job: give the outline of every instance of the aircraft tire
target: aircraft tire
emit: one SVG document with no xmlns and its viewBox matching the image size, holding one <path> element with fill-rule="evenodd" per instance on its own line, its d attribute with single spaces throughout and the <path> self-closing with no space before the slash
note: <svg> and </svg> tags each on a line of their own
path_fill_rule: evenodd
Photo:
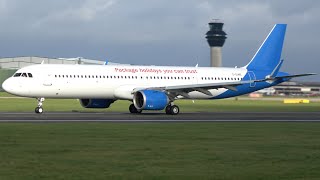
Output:
<svg viewBox="0 0 320 180">
<path fill-rule="evenodd" d="M 178 106 L 175 105 L 171 106 L 170 110 L 171 114 L 171 115 L 175 115 L 179 114 L 180 111 Z"/>
<path fill-rule="evenodd" d="M 171 114 L 171 105 L 167 105 L 169 106 L 166 106 L 165 110 L 166 114 Z"/>
<path fill-rule="evenodd" d="M 130 113 L 134 114 L 138 114 L 142 112 L 142 110 L 138 110 L 134 105 L 135 104 L 131 104 L 129 107 L 129 109 Z"/>
<path fill-rule="evenodd" d="M 36 107 L 35 109 L 35 113 L 40 114 L 44 113 L 43 112 L 43 108 L 41 107 Z"/>
</svg>

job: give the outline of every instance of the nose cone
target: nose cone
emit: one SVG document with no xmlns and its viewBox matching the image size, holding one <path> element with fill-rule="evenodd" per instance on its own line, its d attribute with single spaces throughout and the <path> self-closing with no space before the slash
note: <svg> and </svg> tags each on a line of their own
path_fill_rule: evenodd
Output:
<svg viewBox="0 0 320 180">
<path fill-rule="evenodd" d="M 9 92 L 10 90 L 10 80 L 9 82 L 10 77 L 9 79 L 5 80 L 2 85 L 2 89 L 5 90 L 5 91 L 11 93 Z"/>
<path fill-rule="evenodd" d="M 8 78 L 8 79 L 4 81 L 2 85 L 2 89 L 3 89 L 7 92 L 14 95 L 19 95 L 19 89 L 20 89 L 18 84 L 11 78 Z"/>
<path fill-rule="evenodd" d="M 9 78 L 3 82 L 2 87 L 5 91 L 11 94 L 18 96 L 27 96 L 29 95 L 29 91 L 27 86 L 25 85 L 29 83 L 28 82 L 24 82 L 20 80 L 17 78 L 11 78 L 13 77 Z"/>
</svg>

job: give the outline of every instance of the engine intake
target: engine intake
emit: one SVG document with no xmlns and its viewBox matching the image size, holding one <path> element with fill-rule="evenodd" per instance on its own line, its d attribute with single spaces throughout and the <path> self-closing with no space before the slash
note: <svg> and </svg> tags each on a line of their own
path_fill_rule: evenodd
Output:
<svg viewBox="0 0 320 180">
<path fill-rule="evenodd" d="M 169 98 L 168 97 L 164 92 L 153 90 L 142 90 L 134 93 L 133 102 L 135 107 L 139 110 L 162 110 L 167 106 L 169 102 Z"/>
<path fill-rule="evenodd" d="M 80 103 L 82 107 L 87 108 L 106 108 L 110 107 L 110 105 L 116 100 L 110 99 L 80 99 Z"/>
</svg>

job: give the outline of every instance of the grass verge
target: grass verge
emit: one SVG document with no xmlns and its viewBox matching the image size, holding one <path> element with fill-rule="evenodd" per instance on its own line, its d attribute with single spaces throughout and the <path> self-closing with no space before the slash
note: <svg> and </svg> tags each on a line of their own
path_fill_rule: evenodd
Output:
<svg viewBox="0 0 320 180">
<path fill-rule="evenodd" d="M 69 123 L 47 124 L 0 124 L 0 179 L 70 179 L 191 179 L 289 179 L 320 179 L 320 123 L 169 123 L 165 124 L 151 123 L 132 124 L 110 123 L 83 123 L 73 124 Z"/>
</svg>

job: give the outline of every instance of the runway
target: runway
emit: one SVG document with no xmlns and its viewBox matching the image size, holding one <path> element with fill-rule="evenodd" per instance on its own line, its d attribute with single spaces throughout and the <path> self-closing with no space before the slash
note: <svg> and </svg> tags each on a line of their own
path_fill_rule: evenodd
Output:
<svg viewBox="0 0 320 180">
<path fill-rule="evenodd" d="M 130 122 L 134 123 L 141 122 L 164 122 L 168 123 L 173 122 L 320 122 L 320 112 L 212 112 L 186 113 L 182 113 L 178 115 L 167 115 L 163 113 L 151 113 L 135 114 L 115 112 L 109 113 L 102 113 L 80 112 L 47 112 L 42 114 L 28 113 L 6 113 L 2 112 L 0 115 L 0 122 L 120 122 Z"/>
</svg>

